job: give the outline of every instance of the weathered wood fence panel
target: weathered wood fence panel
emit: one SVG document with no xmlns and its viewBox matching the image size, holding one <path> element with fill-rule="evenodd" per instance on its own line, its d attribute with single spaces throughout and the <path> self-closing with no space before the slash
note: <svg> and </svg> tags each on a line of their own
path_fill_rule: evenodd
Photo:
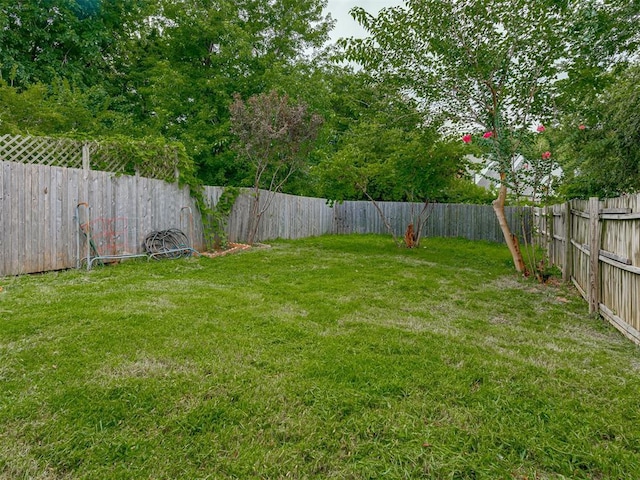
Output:
<svg viewBox="0 0 640 480">
<path fill-rule="evenodd" d="M 277 194 L 270 199 L 269 192 L 261 191 L 260 209 L 265 208 L 270 201 L 259 225 L 256 238 L 258 242 L 277 238 L 292 239 L 334 233 L 334 209 L 330 207 L 325 199 L 297 196 L 285 194 Z M 229 240 L 233 242 L 245 242 L 249 235 L 251 205 L 255 196 L 247 190 L 238 197 L 233 207 L 228 223 L 228 232 Z M 205 195 L 211 205 L 215 205 L 222 194 L 223 187 L 205 187 Z"/>
<path fill-rule="evenodd" d="M 387 229 L 379 213 L 371 203 L 366 201 L 347 201 L 330 206 L 325 199 L 277 194 L 264 215 L 257 234 L 258 242 L 278 238 L 293 239 L 325 234 L 388 234 Z M 491 206 L 483 205 L 434 204 L 430 207 L 432 211 L 425 228 L 424 236 L 459 237 L 496 242 L 503 242 L 502 234 Z M 414 221 L 424 204 L 400 202 L 379 202 L 379 206 L 397 236 L 403 236 L 408 224 Z M 249 214 L 254 196 L 250 193 L 244 193 L 239 196 L 232 210 L 228 223 L 229 240 L 233 242 L 243 242 L 248 236 L 250 219 Z M 507 215 L 511 226 L 517 232 L 521 231 L 522 224 L 527 226 L 526 232 L 530 237 L 531 215 L 530 209 L 526 209 L 507 207 Z M 223 191 L 223 187 L 206 187 L 205 195 L 210 205 L 215 205 Z M 262 192 L 261 207 L 266 205 L 267 192 Z"/>
<path fill-rule="evenodd" d="M 101 171 L 0 161 L 0 276 L 56 270 L 75 267 L 86 252 L 87 246 L 79 232 L 76 216 L 82 217 L 80 223 L 91 220 L 93 238 L 98 249 L 107 254 L 141 254 L 143 239 L 153 231 L 178 228 L 188 235 L 195 249 L 205 249 L 203 221 L 188 188 L 181 188 L 176 184 L 137 176 L 117 175 Z M 380 216 L 372 203 L 352 201 L 331 206 L 323 199 L 278 194 L 274 197 L 261 222 L 256 239 L 262 241 L 278 238 L 293 239 L 325 234 L 348 233 L 388 233 Z M 424 236 L 465 237 L 473 240 L 504 241 L 491 206 L 435 204 L 425 228 Z M 246 241 L 249 229 L 250 208 L 253 197 L 248 190 L 239 196 L 232 209 L 227 228 L 228 238 L 234 242 Z M 396 235 L 402 236 L 407 226 L 422 208 L 422 204 L 381 202 L 379 206 L 389 221 Z M 507 213 L 514 231 L 519 231 L 522 219 L 527 224 L 528 210 L 508 208 Z M 205 197 L 211 205 L 216 205 L 223 191 L 222 187 L 205 187 Z M 262 192 L 261 201 L 268 202 L 268 192 Z"/>
<path fill-rule="evenodd" d="M 434 204 L 428 207 L 431 211 L 423 232 L 425 237 L 460 237 L 472 240 L 482 240 L 503 243 L 504 239 L 492 207 L 487 205 L 449 204 Z M 353 201 L 335 205 L 335 224 L 334 233 L 387 233 L 386 227 L 375 207 L 369 202 Z M 388 202 L 380 202 L 379 205 L 396 235 L 403 236 L 408 224 L 413 222 L 424 206 L 420 203 Z M 507 207 L 506 212 L 509 224 L 515 233 L 524 233 L 530 239 L 531 229 L 531 210 L 527 208 Z"/>
<path fill-rule="evenodd" d="M 104 242 L 107 246 L 116 244 L 131 249 L 130 253 L 141 253 L 144 237 L 152 231 L 178 227 L 187 232 L 188 224 L 184 207 L 195 216 L 193 237 L 198 243 L 195 248 L 202 248 L 202 231 L 200 218 L 188 189 L 162 181 L 133 176 L 120 176 L 106 172 L 10 162 L 0 162 L 0 276 L 65 269 L 76 266 L 78 254 L 78 226 L 76 219 L 78 203 L 90 206 L 90 217 L 95 231 L 102 231 L 109 238 L 96 236 L 96 242 Z"/>
<path fill-rule="evenodd" d="M 588 201 L 576 200 L 563 204 L 536 210 L 535 215 L 540 242 L 546 247 L 551 262 L 562 269 L 564 279 L 572 282 L 589 304 L 591 313 L 599 313 L 634 342 L 640 344 L 640 195 L 601 200 L 593 198 Z"/>
</svg>

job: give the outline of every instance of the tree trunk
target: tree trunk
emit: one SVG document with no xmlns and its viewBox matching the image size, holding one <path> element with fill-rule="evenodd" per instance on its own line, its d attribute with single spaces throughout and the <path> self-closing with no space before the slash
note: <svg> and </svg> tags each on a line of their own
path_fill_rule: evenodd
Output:
<svg viewBox="0 0 640 480">
<path fill-rule="evenodd" d="M 511 253 L 515 268 L 519 272 L 526 274 L 526 267 L 518 241 L 517 236 L 513 234 L 507 222 L 505 211 L 505 202 L 507 194 L 507 187 L 505 184 L 505 175 L 501 173 L 501 178 L 502 182 L 497 199 L 493 201 L 493 208 L 497 218 L 506 243 Z"/>
<path fill-rule="evenodd" d="M 388 219 L 378 204 L 368 193 L 366 187 L 356 185 L 373 205 L 378 213 L 386 228 L 389 233 L 390 233 L 395 244 L 399 247 L 402 245 L 402 241 L 398 239 Z"/>
<path fill-rule="evenodd" d="M 260 188 L 254 188 L 252 202 L 250 210 L 249 227 L 248 231 L 247 244 L 253 245 L 258 229 L 262 214 L 260 207 Z"/>
</svg>

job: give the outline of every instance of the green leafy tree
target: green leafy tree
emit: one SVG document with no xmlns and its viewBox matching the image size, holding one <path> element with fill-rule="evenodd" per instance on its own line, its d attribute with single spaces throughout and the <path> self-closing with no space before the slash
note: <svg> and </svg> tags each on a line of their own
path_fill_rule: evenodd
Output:
<svg viewBox="0 0 640 480">
<path fill-rule="evenodd" d="M 447 197 L 448 189 L 462 173 L 465 167 L 464 150 L 459 144 L 442 140 L 434 130 L 415 127 L 409 131 L 392 124 L 363 121 L 352 126 L 348 133 L 344 135 L 343 145 L 335 154 L 321 162 L 318 166 L 319 172 L 322 176 L 323 195 L 335 201 L 366 199 L 374 201 L 444 201 Z"/>
<path fill-rule="evenodd" d="M 463 149 L 458 144 L 441 140 L 433 131 L 418 129 L 406 132 L 396 128 L 369 124 L 361 124 L 354 128 L 347 138 L 354 138 L 329 161 L 320 164 L 319 168 L 324 176 L 325 196 L 338 201 L 361 198 L 371 201 L 397 245 L 401 243 L 379 205 L 379 201 L 403 201 L 423 204 L 423 208 L 415 208 L 410 223 L 415 235 L 408 246 L 419 244 L 421 230 L 430 212 L 430 204 L 447 199 L 447 192 L 455 185 L 464 169 Z"/>
<path fill-rule="evenodd" d="M 319 68 L 309 53 L 323 46 L 332 22 L 323 12 L 327 0 L 307 0 L 296 2 L 285 0 L 187 0 L 55 0 L 40 2 L 0 0 L 0 93 L 6 102 L 0 114 L 0 128 L 7 132 L 45 134 L 71 132 L 94 135 L 119 134 L 137 138 L 155 137 L 183 143 L 198 165 L 198 176 L 210 185 L 252 185 L 252 173 L 244 163 L 235 161 L 230 130 L 229 107 L 236 92 L 244 98 L 278 87 L 278 91 L 293 93 L 317 109 L 329 88 L 323 77 L 323 67 Z M 308 177 L 299 172 L 292 176 L 291 188 L 298 192 L 309 192 Z"/>
<path fill-rule="evenodd" d="M 250 173 L 235 161 L 231 147 L 229 107 L 236 92 L 245 98 L 276 88 L 280 91 L 294 93 L 299 84 L 298 65 L 305 51 L 321 47 L 332 24 L 322 13 L 326 0 L 306 0 L 299 2 L 280 0 L 219 0 L 215 2 L 200 0 L 161 0 L 162 15 L 152 23 L 141 40 L 132 46 L 126 68 L 127 75 L 122 75 L 116 96 L 123 107 L 130 110 L 139 124 L 168 138 L 183 141 L 199 166 L 201 179 L 210 184 L 250 184 Z"/>
<path fill-rule="evenodd" d="M 564 78 L 559 81 L 558 95 L 556 106 L 565 114 L 582 112 L 584 104 L 600 94 L 616 77 L 616 67 L 620 67 L 624 70 L 627 63 L 637 57 L 640 40 L 640 30 L 637 26 L 640 21 L 640 2 L 624 0 L 585 0 L 571 4 L 570 22 L 564 42 L 567 54 L 564 69 Z"/>
<path fill-rule="evenodd" d="M 95 132 L 99 129 L 97 120 L 99 107 L 92 109 L 92 95 L 98 93 L 92 90 L 84 92 L 77 88 L 71 87 L 67 81 L 61 81 L 49 86 L 40 83 L 27 86 L 23 89 L 9 86 L 6 82 L 0 80 L 0 103 L 3 107 L 0 111 L 0 133 L 44 135 L 57 134 L 72 132 Z"/>
<path fill-rule="evenodd" d="M 554 117 L 554 100 L 559 97 L 561 75 L 576 65 L 585 42 L 571 35 L 584 26 L 574 20 L 582 11 L 580 5 L 554 1 L 496 0 L 448 0 L 406 0 L 404 6 L 384 9 L 375 17 L 360 8 L 353 9 L 353 15 L 371 36 L 364 39 L 352 39 L 345 42 L 347 58 L 359 62 L 381 79 L 409 92 L 424 103 L 425 116 L 429 119 L 445 120 L 458 132 L 484 132 L 491 141 L 490 158 L 497 164 L 500 175 L 499 196 L 494 202 L 494 209 L 517 270 L 526 273 L 526 268 L 518 241 L 506 220 L 504 210 L 509 185 L 514 183 L 515 164 L 519 158 L 525 136 L 534 124 Z"/>
<path fill-rule="evenodd" d="M 57 0 L 45 1 L 0 0 L 0 78 L 13 86 L 22 88 L 35 83 L 51 84 L 57 79 L 65 79 L 74 84 L 83 85 L 94 85 L 104 80 L 107 72 L 115 66 L 115 59 L 122 50 L 122 43 L 137 32 L 146 13 L 144 0 L 120 0 L 114 1 L 82 0 Z"/>
<path fill-rule="evenodd" d="M 422 126 L 422 116 L 411 98 L 401 95 L 384 85 L 372 81 L 366 75 L 358 74 L 350 78 L 344 76 L 340 84 L 351 89 L 335 93 L 336 107 L 336 116 L 333 120 L 333 133 L 336 144 L 335 153 L 328 154 L 315 170 L 322 188 L 321 195 L 333 201 L 364 199 L 372 202 L 397 245 L 402 244 L 379 205 L 379 201 L 398 201 L 419 202 L 426 206 L 431 202 L 445 199 L 450 188 L 464 171 L 464 150 L 459 142 L 452 143 L 443 140 L 436 128 Z M 429 208 L 417 210 L 411 223 L 416 236 L 412 243 L 419 240 L 420 227 L 425 223 Z"/>
<path fill-rule="evenodd" d="M 640 192 L 640 92 L 638 88 L 640 81 L 640 65 L 634 65 L 623 73 L 615 74 L 604 92 L 585 102 L 582 109 L 568 117 L 556 137 L 560 147 L 560 158 L 565 174 L 565 179 L 561 192 L 568 198 L 586 198 L 591 196 L 610 197 Z"/>
<path fill-rule="evenodd" d="M 251 245 L 255 239 L 261 218 L 272 202 L 276 192 L 280 192 L 293 173 L 304 168 L 308 154 L 322 121 L 319 116 L 310 112 L 305 104 L 292 103 L 287 95 L 279 95 L 275 90 L 269 93 L 252 96 L 245 102 L 238 95 L 230 107 L 232 132 L 237 138 L 234 148 L 240 160 L 247 163 L 253 174 L 253 198 L 251 210 L 251 219 L 247 241 Z M 269 193 L 263 199 L 261 189 L 266 189 Z"/>
</svg>

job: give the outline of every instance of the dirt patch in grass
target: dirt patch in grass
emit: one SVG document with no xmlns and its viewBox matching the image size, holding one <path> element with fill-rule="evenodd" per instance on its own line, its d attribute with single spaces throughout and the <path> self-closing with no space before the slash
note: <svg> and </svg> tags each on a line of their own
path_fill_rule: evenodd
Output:
<svg viewBox="0 0 640 480">
<path fill-rule="evenodd" d="M 213 251 L 201 252 L 201 255 L 212 258 L 238 253 L 254 248 L 258 247 L 262 248 L 262 245 L 256 245 L 252 246 L 247 244 L 235 243 L 229 243 L 227 248 Z"/>
<path fill-rule="evenodd" d="M 185 374 L 194 373 L 195 367 L 188 364 L 179 363 L 171 359 L 164 359 L 144 357 L 132 362 L 123 362 L 117 365 L 105 367 L 98 373 L 100 377 L 112 379 L 135 378 L 160 378 L 167 377 L 178 374 Z"/>
</svg>

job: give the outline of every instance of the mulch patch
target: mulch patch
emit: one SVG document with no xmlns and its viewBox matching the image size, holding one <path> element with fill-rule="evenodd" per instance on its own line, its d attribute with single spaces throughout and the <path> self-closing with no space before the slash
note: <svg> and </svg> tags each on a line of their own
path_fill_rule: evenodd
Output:
<svg viewBox="0 0 640 480">
<path fill-rule="evenodd" d="M 210 258 L 213 258 L 230 254 L 238 253 L 252 248 L 251 245 L 246 244 L 234 243 L 229 243 L 227 247 L 228 248 L 211 251 L 204 252 L 200 252 L 201 255 L 206 256 Z"/>
</svg>

